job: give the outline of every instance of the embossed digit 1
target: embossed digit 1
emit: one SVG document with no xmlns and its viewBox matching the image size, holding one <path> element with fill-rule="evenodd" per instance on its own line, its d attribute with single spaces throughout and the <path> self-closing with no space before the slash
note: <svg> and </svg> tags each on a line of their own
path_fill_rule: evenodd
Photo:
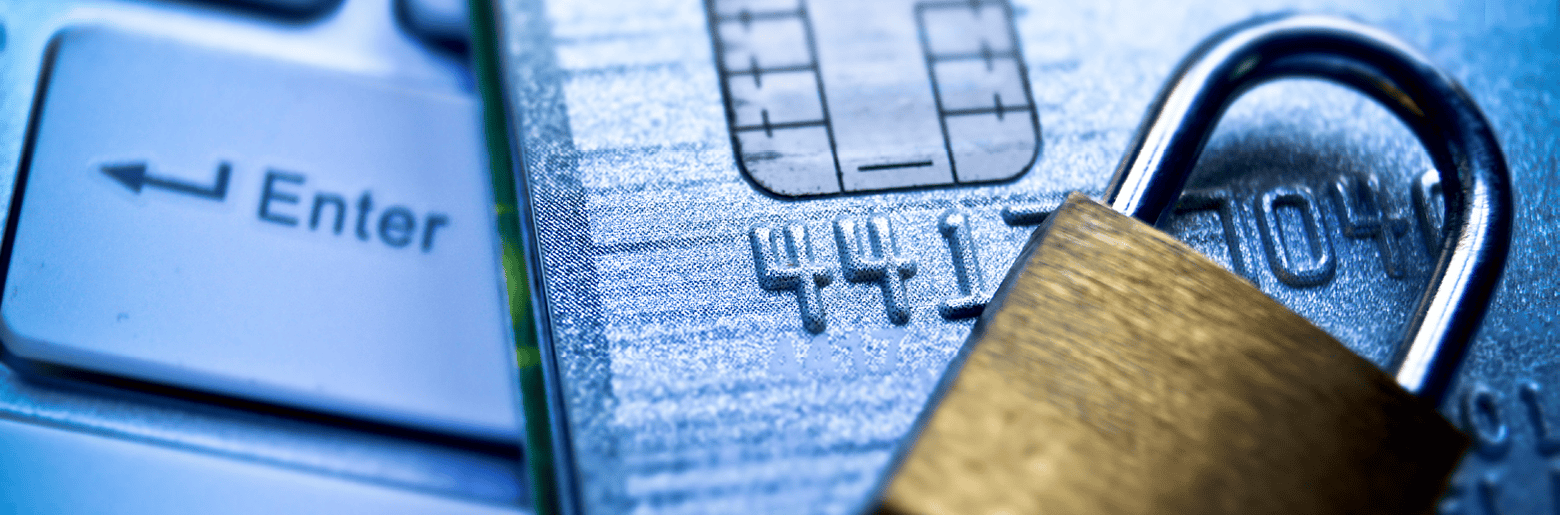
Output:
<svg viewBox="0 0 1560 515">
<path fill-rule="evenodd" d="M 1257 219 L 1265 252 L 1272 270 L 1280 281 L 1295 287 L 1317 286 L 1325 283 L 1333 277 L 1336 269 L 1336 258 L 1330 235 L 1323 225 L 1323 220 L 1314 195 L 1308 187 L 1285 187 L 1273 188 L 1256 199 Z M 1315 257 L 1314 263 L 1303 267 L 1294 259 L 1278 215 L 1278 208 L 1283 205 L 1289 205 L 1300 209 L 1302 213 L 1303 231 L 1307 245 L 1306 253 Z"/>
<path fill-rule="evenodd" d="M 938 307 L 940 314 L 946 319 L 953 320 L 978 316 L 990 300 L 990 294 L 987 290 L 970 229 L 967 214 L 957 209 L 948 209 L 939 218 L 938 227 L 948 245 L 959 291 L 959 296 L 944 300 Z"/>
<path fill-rule="evenodd" d="M 850 282 L 874 282 L 880 284 L 888 318 L 893 324 L 906 324 L 910 317 L 910 310 L 903 282 L 914 275 L 917 267 L 915 261 L 900 257 L 897 243 L 890 220 L 886 217 L 878 215 L 867 219 L 864 229 L 859 220 L 847 218 L 836 220 L 834 227 L 835 238 L 838 246 L 842 275 Z"/>
<path fill-rule="evenodd" d="M 832 282 L 832 274 L 828 267 L 815 262 L 811 245 L 805 226 L 793 224 L 779 230 L 769 227 L 754 227 L 750 233 L 750 239 L 758 280 L 761 287 L 767 290 L 778 291 L 790 290 L 796 293 L 804 329 L 814 333 L 822 332 L 826 326 L 826 315 L 820 289 Z"/>
<path fill-rule="evenodd" d="M 1038 206 L 1034 205 L 1018 205 L 1016 206 L 1006 206 L 1001 209 L 1000 216 L 1007 225 L 1016 227 L 1041 225 L 1055 210 L 1057 205 Z"/>
<path fill-rule="evenodd" d="M 1538 382 L 1530 381 L 1521 386 L 1519 390 L 1519 396 L 1527 406 L 1535 428 L 1537 449 L 1543 455 L 1552 455 L 1560 451 L 1560 430 L 1551 421 L 1543 408 L 1543 399 L 1542 390 Z M 1556 504 L 1560 504 L 1559 498 Z M 1556 511 L 1560 511 L 1559 506 Z"/>
<path fill-rule="evenodd" d="M 1444 200 L 1439 174 L 1435 169 L 1430 169 L 1420 176 L 1415 182 L 1412 188 L 1412 194 L 1418 219 L 1424 236 L 1424 242 L 1428 253 L 1432 256 L 1438 255 L 1438 250 L 1443 237 L 1442 204 Z"/>
<path fill-rule="evenodd" d="M 1331 190 L 1343 234 L 1348 238 L 1363 239 L 1375 238 L 1377 242 L 1378 253 L 1382 260 L 1384 270 L 1389 277 L 1400 278 L 1406 274 L 1402 252 L 1397 243 L 1398 239 L 1407 231 L 1407 221 L 1389 216 L 1383 203 L 1384 199 L 1380 192 L 1379 180 L 1374 176 L 1345 175 L 1336 179 Z"/>
<path fill-rule="evenodd" d="M 1550 500 L 1553 513 L 1560 514 L 1560 463 L 1550 463 L 1547 469 L 1550 486 L 1551 495 Z"/>
<path fill-rule="evenodd" d="M 1487 471 L 1480 476 L 1477 485 L 1477 489 L 1480 499 L 1480 503 L 1488 515 L 1498 515 L 1502 513 L 1499 502 L 1502 490 L 1502 473 L 1495 471 Z"/>
</svg>

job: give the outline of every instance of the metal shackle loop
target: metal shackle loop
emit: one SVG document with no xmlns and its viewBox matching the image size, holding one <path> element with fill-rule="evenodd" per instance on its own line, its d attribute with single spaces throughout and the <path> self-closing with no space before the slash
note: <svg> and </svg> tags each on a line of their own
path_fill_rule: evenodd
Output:
<svg viewBox="0 0 1560 515">
<path fill-rule="evenodd" d="M 1232 27 L 1207 39 L 1182 64 L 1152 104 L 1106 193 L 1105 204 L 1154 226 L 1174 206 L 1217 121 L 1238 95 L 1269 80 L 1292 77 L 1321 78 L 1348 85 L 1387 106 L 1417 135 L 1441 177 L 1446 208 L 1439 257 L 1427 291 L 1421 298 L 1404 342 L 1393 351 L 1389 364 L 1401 386 L 1439 405 L 1486 311 L 1507 259 L 1513 216 L 1507 164 L 1489 124 L 1470 96 L 1454 81 L 1409 47 L 1383 32 L 1352 21 L 1324 16 L 1288 15 L 1258 19 Z"/>
</svg>

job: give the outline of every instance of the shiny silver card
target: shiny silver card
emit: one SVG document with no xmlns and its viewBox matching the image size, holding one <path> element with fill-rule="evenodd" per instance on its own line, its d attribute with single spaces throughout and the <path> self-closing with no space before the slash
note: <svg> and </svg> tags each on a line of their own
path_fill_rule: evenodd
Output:
<svg viewBox="0 0 1560 515">
<path fill-rule="evenodd" d="M 1102 192 L 1151 99 L 1183 56 L 1214 30 L 1263 14 L 1297 10 L 1346 16 L 1383 28 L 1410 43 L 1465 86 L 1494 125 L 1513 174 L 1518 227 L 1504 279 L 1443 413 L 1477 440 L 1441 506 L 1445 513 L 1547 513 L 1560 508 L 1560 412 L 1556 260 L 1560 101 L 1560 6 L 1553 0 L 1520 2 L 1118 1 L 503 0 L 497 6 L 500 60 L 532 262 L 563 503 L 589 513 L 852 513 L 862 509 L 977 315 L 1030 233 L 1069 191 Z M 1219 125 L 1167 229 L 1378 364 L 1397 346 L 1430 273 L 1443 208 L 1437 175 L 1417 140 L 1389 111 L 1349 89 L 1317 81 L 1291 80 L 1260 86 L 1236 102 Z"/>
</svg>

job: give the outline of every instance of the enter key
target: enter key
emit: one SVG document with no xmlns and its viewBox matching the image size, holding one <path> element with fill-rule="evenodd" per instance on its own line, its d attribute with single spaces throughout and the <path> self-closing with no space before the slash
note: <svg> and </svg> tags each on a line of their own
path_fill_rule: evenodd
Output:
<svg viewBox="0 0 1560 515">
<path fill-rule="evenodd" d="M 518 435 L 512 351 L 507 340 L 495 229 L 482 154 L 479 111 L 472 98 L 386 86 L 379 82 L 166 40 L 99 29 L 66 30 L 54 40 L 9 218 L 1 315 L 5 348 L 18 357 L 79 369 L 311 410 L 486 439 L 511 440 Z"/>
</svg>

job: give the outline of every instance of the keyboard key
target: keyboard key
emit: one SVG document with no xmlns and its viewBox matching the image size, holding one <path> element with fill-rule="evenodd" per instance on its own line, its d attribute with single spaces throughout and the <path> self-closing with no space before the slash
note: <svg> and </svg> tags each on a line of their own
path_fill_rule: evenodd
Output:
<svg viewBox="0 0 1560 515">
<path fill-rule="evenodd" d="M 225 4 L 229 5 L 236 4 L 243 6 L 270 11 L 283 15 L 294 16 L 307 16 L 320 14 L 343 1 L 341 0 L 207 0 L 212 3 L 221 5 Z"/>
<path fill-rule="evenodd" d="M 22 358 L 297 407 L 489 439 L 511 439 L 518 434 L 511 368 L 514 358 L 506 337 L 495 229 L 482 154 L 479 112 L 473 98 L 389 86 L 376 81 L 137 35 L 98 29 L 76 29 L 59 36 L 24 168 L 0 307 L 3 343 Z"/>
<path fill-rule="evenodd" d="M 0 505 L 9 513 L 148 513 L 165 515 L 214 513 L 237 514 L 369 513 L 382 514 L 519 514 L 521 510 L 315 475 L 282 468 L 0 419 L 0 475 Z"/>
<path fill-rule="evenodd" d="M 425 39 L 440 43 L 448 42 L 465 43 L 469 39 L 467 0 L 398 0 L 403 22 L 407 25 L 408 29 Z"/>
</svg>

